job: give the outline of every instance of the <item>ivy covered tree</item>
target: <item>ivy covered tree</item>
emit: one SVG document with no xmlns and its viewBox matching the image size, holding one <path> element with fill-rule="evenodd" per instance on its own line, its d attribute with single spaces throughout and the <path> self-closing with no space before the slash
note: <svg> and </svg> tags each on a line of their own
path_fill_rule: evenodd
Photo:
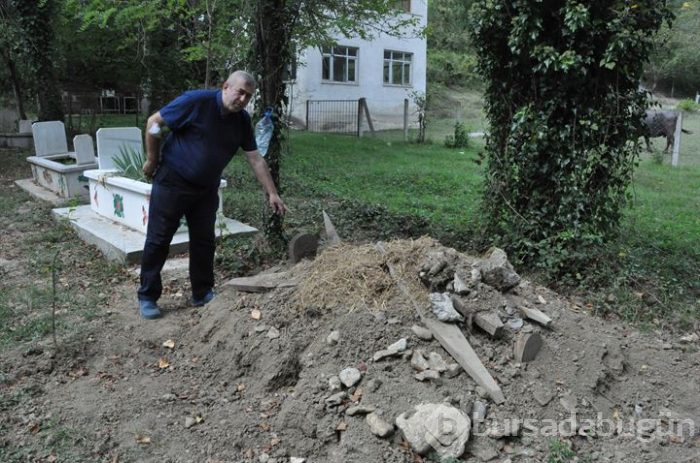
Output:
<svg viewBox="0 0 700 463">
<path fill-rule="evenodd" d="M 499 242 L 521 258 L 558 274 L 578 271 L 591 257 L 595 246 L 614 236 L 618 229 L 640 147 L 637 141 L 643 112 L 647 104 L 646 96 L 639 88 L 639 81 L 650 52 L 654 35 L 664 23 L 673 20 L 666 0 L 552 0 L 547 2 L 526 0 L 489 0 L 475 3 L 472 34 L 481 72 L 486 79 L 485 99 L 490 131 L 486 144 L 487 163 L 484 201 L 490 228 Z"/>
</svg>

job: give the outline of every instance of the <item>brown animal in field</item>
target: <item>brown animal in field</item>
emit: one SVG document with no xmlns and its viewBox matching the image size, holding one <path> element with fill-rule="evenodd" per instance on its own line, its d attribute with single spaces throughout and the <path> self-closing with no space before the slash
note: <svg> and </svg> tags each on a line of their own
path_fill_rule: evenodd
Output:
<svg viewBox="0 0 700 463">
<path fill-rule="evenodd" d="M 650 142 L 649 137 L 666 137 L 667 143 L 663 153 L 668 152 L 669 148 L 674 146 L 676 125 L 678 117 L 678 113 L 671 111 L 657 111 L 647 110 L 645 116 L 644 137 L 648 151 L 651 152 Z M 682 132 L 691 134 L 691 132 L 682 128 Z"/>
</svg>

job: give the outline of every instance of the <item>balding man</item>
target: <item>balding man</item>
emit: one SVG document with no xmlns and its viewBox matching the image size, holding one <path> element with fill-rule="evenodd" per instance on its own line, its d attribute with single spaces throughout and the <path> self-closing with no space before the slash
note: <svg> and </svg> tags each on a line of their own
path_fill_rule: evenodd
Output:
<svg viewBox="0 0 700 463">
<path fill-rule="evenodd" d="M 283 214 L 288 210 L 278 194 L 264 159 L 257 150 L 250 117 L 245 109 L 256 88 L 255 79 L 245 71 L 233 72 L 219 90 L 197 90 L 185 92 L 148 118 L 146 129 L 146 143 L 147 159 L 143 167 L 144 175 L 154 178 L 149 207 L 147 233 L 141 264 L 140 286 L 138 292 L 140 315 L 148 319 L 158 318 L 162 314 L 157 304 L 162 292 L 161 271 L 169 251 L 169 245 L 184 215 L 187 221 L 190 243 L 189 271 L 192 290 L 192 305 L 201 307 L 214 299 L 215 220 L 219 203 L 218 190 L 223 170 L 239 148 L 245 152 L 247 160 L 267 195 L 270 207 L 278 214 Z M 168 136 L 162 137 L 162 129 L 167 126 L 169 130 Z"/>
</svg>

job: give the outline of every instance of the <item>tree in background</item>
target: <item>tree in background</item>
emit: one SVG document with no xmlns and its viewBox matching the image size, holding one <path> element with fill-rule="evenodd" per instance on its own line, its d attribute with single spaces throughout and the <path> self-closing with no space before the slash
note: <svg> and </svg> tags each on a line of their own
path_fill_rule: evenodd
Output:
<svg viewBox="0 0 700 463">
<path fill-rule="evenodd" d="M 55 49 L 54 19 L 57 15 L 60 6 L 58 1 L 50 0 L 6 0 L 3 9 L 14 10 L 25 50 L 23 56 L 26 60 L 26 67 L 29 72 L 34 91 L 37 97 L 38 111 L 38 120 L 63 120 L 63 113 L 61 101 L 60 87 L 54 65 L 56 56 Z M 20 96 L 17 101 L 22 101 Z"/>
<path fill-rule="evenodd" d="M 427 36 L 429 52 L 428 57 L 428 82 L 461 87 L 469 85 L 480 85 L 480 79 L 476 70 L 476 54 L 471 42 L 471 38 L 469 32 L 470 10 L 474 0 L 443 0 L 429 2 Z"/>
<path fill-rule="evenodd" d="M 644 65 L 648 60 L 654 35 L 665 21 L 671 22 L 672 14 L 665 0 L 592 0 L 585 2 L 573 0 L 555 0 L 547 2 L 515 1 L 510 2 L 477 2 L 474 9 L 473 40 L 479 59 L 479 66 L 486 82 L 486 108 L 491 130 L 486 145 L 487 164 L 484 203 L 495 239 L 518 256 L 557 274 L 578 272 L 592 257 L 597 245 L 616 234 L 640 147 L 636 141 L 647 97 L 638 88 Z"/>
<path fill-rule="evenodd" d="M 24 103 L 24 87 L 26 84 L 20 76 L 22 73 L 21 66 L 24 61 L 22 58 L 23 52 L 26 48 L 26 43 L 19 22 L 18 13 L 9 0 L 0 0 L 0 44 L 0 48 L 2 51 L 2 61 L 4 65 L 4 69 L 7 73 L 2 80 L 8 79 L 12 89 L 17 109 L 20 119 L 27 119 Z"/>
<path fill-rule="evenodd" d="M 354 36 L 369 38 L 381 31 L 393 35 L 400 35 L 409 29 L 415 33 L 411 26 L 416 25 L 416 19 L 409 15 L 397 15 L 397 2 L 393 0 L 359 0 L 352 2 L 341 0 L 259 0 L 251 5 L 251 21 L 255 31 L 251 62 L 259 79 L 260 96 L 257 107 L 258 115 L 267 107 L 273 107 L 276 122 L 266 157 L 275 185 L 280 189 L 280 167 L 282 151 L 282 128 L 279 122 L 283 120 L 282 115 L 287 104 L 285 92 L 285 78 L 295 59 L 294 50 L 301 50 L 309 46 L 320 46 L 332 43 L 332 35 L 336 32 L 349 37 Z M 283 243 L 282 218 L 273 214 L 268 214 L 264 219 L 264 228 L 271 245 L 277 247 Z"/>
<path fill-rule="evenodd" d="M 678 94 L 686 96 L 693 96 L 700 91 L 700 52 L 697 45 L 700 41 L 700 1 L 685 1 L 675 0 L 670 2 L 672 9 L 676 16 L 672 29 L 667 25 L 663 27 L 655 41 L 651 59 L 644 76 L 648 86 L 653 89 L 657 88 L 669 92 L 672 97 Z"/>
</svg>

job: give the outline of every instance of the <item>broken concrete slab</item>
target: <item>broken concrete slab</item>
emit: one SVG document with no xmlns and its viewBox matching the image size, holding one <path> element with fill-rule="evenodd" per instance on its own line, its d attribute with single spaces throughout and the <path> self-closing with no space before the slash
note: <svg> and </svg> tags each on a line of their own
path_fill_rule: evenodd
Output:
<svg viewBox="0 0 700 463">
<path fill-rule="evenodd" d="M 498 248 L 494 248 L 487 254 L 486 258 L 474 264 L 474 267 L 479 270 L 483 282 L 501 291 L 506 291 L 517 285 L 522 280 L 516 272 L 508 260 L 506 253 L 502 250 Z"/>
<path fill-rule="evenodd" d="M 504 325 L 497 313 L 491 312 L 479 312 L 473 315 L 473 323 L 494 338 L 499 338 L 502 334 Z"/>
<path fill-rule="evenodd" d="M 316 256 L 319 244 L 317 235 L 308 233 L 299 233 L 290 240 L 288 248 L 288 253 L 289 261 L 295 264 L 305 258 L 312 258 Z"/>
<path fill-rule="evenodd" d="M 431 293 L 430 298 L 432 307 L 432 311 L 438 319 L 443 322 L 460 322 L 464 321 L 464 317 L 460 313 L 456 311 L 449 293 Z"/>
<path fill-rule="evenodd" d="M 471 422 L 469 418 L 456 408 L 446 403 L 438 404 L 425 403 L 415 406 L 413 410 L 403 413 L 396 418 L 396 424 L 415 452 L 421 455 L 426 455 L 433 451 L 437 452 L 442 459 L 457 458 L 463 454 L 471 429 Z"/>
<path fill-rule="evenodd" d="M 520 313 L 526 318 L 530 320 L 534 321 L 545 327 L 549 327 L 552 323 L 552 319 L 538 309 L 530 308 L 524 306 L 520 306 L 519 309 Z"/>
<path fill-rule="evenodd" d="M 412 332 L 420 339 L 422 340 L 429 341 L 433 339 L 433 336 L 431 332 L 427 329 L 423 327 L 417 325 L 413 325 L 411 328 Z"/>
<path fill-rule="evenodd" d="M 543 344 L 543 340 L 540 334 L 532 332 L 534 333 L 521 333 L 516 340 L 514 347 L 514 360 L 518 363 L 524 363 L 533 361 L 536 357 Z"/>
<path fill-rule="evenodd" d="M 322 211 L 324 222 L 324 226 L 327 240 L 330 245 L 334 245 L 339 244 L 341 240 L 336 230 L 336 229 L 329 216 L 325 211 Z"/>
<path fill-rule="evenodd" d="M 265 292 L 280 287 L 291 287 L 296 286 L 297 282 L 290 277 L 288 272 L 281 272 L 277 273 L 259 274 L 254 276 L 234 278 L 222 284 L 225 286 L 231 286 L 240 291 L 247 292 Z"/>
<path fill-rule="evenodd" d="M 450 324 L 424 318 L 423 321 L 443 347 L 465 370 L 477 383 L 485 389 L 494 402 L 498 404 L 505 402 L 505 398 L 500 388 L 493 378 L 479 359 L 478 356 L 457 326 Z"/>
</svg>

